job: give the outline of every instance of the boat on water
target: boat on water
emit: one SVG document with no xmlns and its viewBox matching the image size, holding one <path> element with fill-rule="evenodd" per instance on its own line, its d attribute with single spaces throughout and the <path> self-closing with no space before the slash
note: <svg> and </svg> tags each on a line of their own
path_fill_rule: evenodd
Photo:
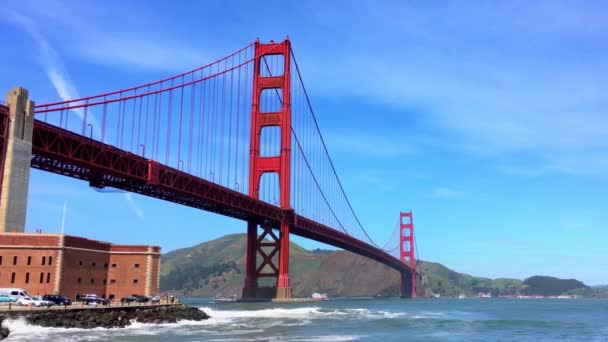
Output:
<svg viewBox="0 0 608 342">
<path fill-rule="evenodd" d="M 214 302 L 236 302 L 238 299 L 237 295 L 235 294 L 231 296 L 227 297 L 220 294 L 218 295 L 216 295 L 213 299 Z"/>
<path fill-rule="evenodd" d="M 324 301 L 328 300 L 328 298 L 326 294 L 324 294 L 316 293 L 316 292 L 311 295 L 311 299 L 315 300 Z"/>
<path fill-rule="evenodd" d="M 460 293 L 458 297 L 460 299 L 466 298 L 466 295 L 462 293 Z"/>
</svg>

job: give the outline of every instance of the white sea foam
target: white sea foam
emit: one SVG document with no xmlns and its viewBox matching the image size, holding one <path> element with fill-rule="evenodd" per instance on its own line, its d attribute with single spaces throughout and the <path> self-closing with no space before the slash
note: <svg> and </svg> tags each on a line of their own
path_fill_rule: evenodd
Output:
<svg viewBox="0 0 608 342">
<path fill-rule="evenodd" d="M 9 328 L 11 339 L 22 341 L 22 340 L 35 341 L 46 339 L 52 335 L 54 342 L 63 341 L 85 340 L 92 341 L 103 339 L 107 339 L 109 333 L 113 336 L 131 336 L 135 335 L 142 336 L 152 336 L 160 334 L 168 330 L 183 327 L 196 327 L 200 326 L 213 325 L 213 323 L 208 321 L 195 321 L 183 320 L 176 323 L 168 323 L 158 324 L 134 322 L 124 328 L 95 328 L 91 329 L 73 328 L 65 328 L 43 327 L 29 324 L 22 318 L 17 319 L 8 319 L 3 322 L 3 325 Z M 199 329 L 198 332 L 205 332 L 205 330 Z"/>
<path fill-rule="evenodd" d="M 305 337 L 302 338 L 290 339 L 290 341 L 312 341 L 310 340 L 321 342 L 336 342 L 353 341 L 358 340 L 364 337 L 365 336 L 355 335 L 327 335 L 323 336 L 308 336 L 304 338 Z"/>
<path fill-rule="evenodd" d="M 306 320 L 317 319 L 342 319 L 346 318 L 361 319 L 381 319 L 385 318 L 392 319 L 401 317 L 406 314 L 401 312 L 379 311 L 372 311 L 368 309 L 325 309 L 318 307 L 308 307 L 285 309 L 287 308 L 278 308 L 255 310 L 218 310 L 208 307 L 200 308 L 207 313 L 219 323 L 224 323 L 233 322 L 237 319 L 250 318 L 266 318 L 289 319 L 302 319 Z"/>
<path fill-rule="evenodd" d="M 187 336 L 228 337 L 238 340 L 251 340 L 251 335 L 240 339 L 239 335 L 245 335 L 258 334 L 280 326 L 289 327 L 313 324 L 314 320 L 333 319 L 365 320 L 388 319 L 396 319 L 406 314 L 400 312 L 380 311 L 374 311 L 367 309 L 347 309 L 312 307 L 288 308 L 274 308 L 255 310 L 224 310 L 208 307 L 199 308 L 209 314 L 211 318 L 201 321 L 193 321 L 183 320 L 176 323 L 154 324 L 134 322 L 125 328 L 96 328 L 92 329 L 70 328 L 53 328 L 30 325 L 23 318 L 5 320 L 3 324 L 11 330 L 10 340 L 21 341 L 39 341 L 43 340 L 57 342 L 81 340 L 91 341 L 120 339 L 129 336 L 147 336 L 151 337 L 167 333 L 175 335 Z M 343 335 L 331 335 L 312 338 L 319 341 L 351 341 L 359 338 L 359 336 Z"/>
<path fill-rule="evenodd" d="M 295 318 L 293 319 L 302 318 L 310 318 L 313 316 L 324 315 L 319 307 L 308 307 L 288 309 L 280 308 L 253 310 L 217 310 L 207 307 L 200 308 L 213 318 L 219 321 L 229 319 L 229 320 L 237 318 Z"/>
<path fill-rule="evenodd" d="M 295 337 L 268 336 L 260 337 L 234 338 L 226 338 L 226 337 L 206 339 L 206 341 L 220 341 L 224 342 L 228 341 L 232 342 L 241 341 L 268 341 L 270 340 L 276 342 L 306 341 L 333 342 L 342 342 L 358 340 L 366 336 L 354 335 L 327 335 L 323 336 L 317 336 Z"/>
</svg>

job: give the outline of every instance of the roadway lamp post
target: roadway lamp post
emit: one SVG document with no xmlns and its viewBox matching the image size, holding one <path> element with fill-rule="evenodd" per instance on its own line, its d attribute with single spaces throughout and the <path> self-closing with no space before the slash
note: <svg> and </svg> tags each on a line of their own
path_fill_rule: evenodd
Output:
<svg viewBox="0 0 608 342">
<path fill-rule="evenodd" d="M 146 158 L 145 157 L 145 151 L 146 147 L 145 144 L 140 144 L 140 146 L 142 149 L 142 157 Z"/>
<path fill-rule="evenodd" d="M 89 123 L 88 122 L 87 126 L 90 127 L 90 139 L 93 139 L 93 124 Z"/>
</svg>

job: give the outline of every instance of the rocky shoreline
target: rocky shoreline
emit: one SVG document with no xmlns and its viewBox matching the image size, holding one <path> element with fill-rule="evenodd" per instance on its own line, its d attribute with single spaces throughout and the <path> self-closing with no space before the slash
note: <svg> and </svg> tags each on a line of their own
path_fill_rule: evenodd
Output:
<svg viewBox="0 0 608 342">
<path fill-rule="evenodd" d="M 90 329 L 99 327 L 108 328 L 122 328 L 128 326 L 134 322 L 156 324 L 171 323 L 175 323 L 181 320 L 201 321 L 210 318 L 207 314 L 196 307 L 192 307 L 185 305 L 169 305 L 165 306 L 137 307 L 102 308 L 88 309 L 74 309 L 39 311 L 22 314 L 10 314 L 7 316 L 0 316 L 0 326 L 4 319 L 10 318 L 25 317 L 26 322 L 33 325 L 48 327 L 71 328 Z M 0 332 L 0 340 L 6 338 L 9 334 L 8 328 L 1 327 Z"/>
<path fill-rule="evenodd" d="M 6 317 L 0 316 L 0 340 L 3 340 L 9 336 L 10 332 L 10 330 L 2 325 L 3 322 L 5 318 Z"/>
</svg>

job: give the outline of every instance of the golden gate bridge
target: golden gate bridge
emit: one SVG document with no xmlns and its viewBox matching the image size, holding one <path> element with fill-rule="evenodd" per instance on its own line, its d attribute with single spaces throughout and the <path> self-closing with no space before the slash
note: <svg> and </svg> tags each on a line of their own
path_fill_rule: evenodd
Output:
<svg viewBox="0 0 608 342">
<path fill-rule="evenodd" d="M 24 141 L 31 141 L 30 167 L 87 181 L 91 187 L 120 189 L 247 221 L 246 272 L 242 298 L 275 298 L 281 300 L 292 298 L 289 271 L 289 236 L 293 234 L 338 247 L 375 260 L 401 273 L 401 295 L 407 297 L 416 297 L 416 264 L 413 220 L 411 212 L 401 213 L 395 232 L 398 236 L 381 248 L 373 241 L 356 214 L 341 182 L 322 135 L 289 40 L 278 42 L 262 43 L 257 41 L 223 58 L 190 71 L 154 82 L 97 95 L 28 107 L 28 92 L 16 87 L 6 106 L 0 105 L 0 178 L 4 173 L 8 142 L 12 134 Z M 261 286 L 260 278 L 272 278 L 273 286 Z M 24 230 L 17 222 L 15 229 Z M 26 114 L 33 110 L 33 118 Z"/>
</svg>

